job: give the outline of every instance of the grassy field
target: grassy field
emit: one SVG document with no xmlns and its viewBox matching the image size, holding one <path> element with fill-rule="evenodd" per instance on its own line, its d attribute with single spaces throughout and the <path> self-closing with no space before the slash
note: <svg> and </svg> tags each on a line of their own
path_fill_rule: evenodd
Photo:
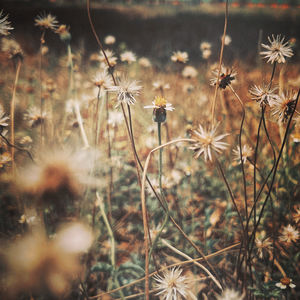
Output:
<svg viewBox="0 0 300 300">
<path fill-rule="evenodd" d="M 12 2 L 7 2 L 0 16 L 0 233 L 0 298 L 29 300 L 76 299 L 213 299 L 278 299 L 291 300 L 300 298 L 299 240 L 300 208 L 300 152 L 300 123 L 298 98 L 300 93 L 299 52 L 299 10 L 282 10 L 239 8 L 230 8 L 224 32 L 224 5 L 158 6 L 93 5 L 91 12 L 93 31 L 85 8 L 70 6 L 17 6 Z"/>
</svg>

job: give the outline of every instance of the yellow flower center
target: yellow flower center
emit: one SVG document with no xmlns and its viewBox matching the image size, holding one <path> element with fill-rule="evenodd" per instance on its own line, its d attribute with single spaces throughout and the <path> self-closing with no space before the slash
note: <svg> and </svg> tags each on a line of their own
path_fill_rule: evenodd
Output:
<svg viewBox="0 0 300 300">
<path fill-rule="evenodd" d="M 290 278 L 285 277 L 281 279 L 280 282 L 284 285 L 288 286 L 291 282 Z"/>
<path fill-rule="evenodd" d="M 156 96 L 154 102 L 156 107 L 157 106 L 162 107 L 166 107 L 167 101 L 165 98 L 158 96 Z"/>
</svg>

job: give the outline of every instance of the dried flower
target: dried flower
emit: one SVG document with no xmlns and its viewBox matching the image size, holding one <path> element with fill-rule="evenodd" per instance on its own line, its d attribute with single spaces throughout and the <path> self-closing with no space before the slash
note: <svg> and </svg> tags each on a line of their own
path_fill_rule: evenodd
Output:
<svg viewBox="0 0 300 300">
<path fill-rule="evenodd" d="M 193 78 L 197 76 L 198 75 L 198 71 L 193 67 L 191 66 L 185 66 L 182 72 L 182 76 L 188 78 Z"/>
<path fill-rule="evenodd" d="M 260 44 L 268 51 L 263 51 L 259 53 L 265 57 L 263 58 L 268 58 L 267 62 L 271 62 L 272 64 L 275 62 L 281 63 L 285 63 L 285 57 L 289 57 L 293 56 L 293 52 L 289 43 L 290 42 L 284 42 L 285 37 L 284 36 L 281 40 L 281 35 L 277 35 L 276 38 L 272 34 L 272 40 L 269 36 L 268 39 L 271 45 Z"/>
<path fill-rule="evenodd" d="M 211 56 L 212 53 L 210 49 L 206 49 L 204 50 L 203 50 L 202 54 L 202 58 L 206 60 L 207 59 Z"/>
<path fill-rule="evenodd" d="M 300 220 L 300 206 L 296 207 L 295 206 L 295 211 L 292 215 L 295 223 L 298 223 Z"/>
<path fill-rule="evenodd" d="M 6 122 L 10 119 L 9 118 L 8 116 L 5 116 L 5 112 L 3 110 L 1 106 L 0 107 L 0 127 L 7 127 L 9 124 Z M 3 130 L 3 128 L 0 129 Z"/>
<path fill-rule="evenodd" d="M 186 276 L 181 275 L 182 271 L 183 270 L 175 267 L 171 269 L 163 272 L 163 276 L 155 275 L 154 278 L 156 280 L 155 289 L 159 292 L 155 295 L 160 295 L 163 300 L 177 300 L 186 299 L 188 296 L 195 300 L 197 299 L 190 289 L 189 280 Z"/>
<path fill-rule="evenodd" d="M 242 158 L 244 165 L 247 161 L 247 158 L 251 156 L 253 153 L 253 149 L 249 146 L 246 143 L 242 148 Z M 239 165 L 241 163 L 240 150 L 240 146 L 237 146 L 237 149 L 234 149 L 233 152 L 235 157 L 234 160 L 238 161 Z"/>
<path fill-rule="evenodd" d="M 104 42 L 106 45 L 111 45 L 115 43 L 116 42 L 116 38 L 114 36 L 110 35 L 109 35 L 105 37 Z"/>
<path fill-rule="evenodd" d="M 283 122 L 288 120 L 289 116 L 294 112 L 296 103 L 296 93 L 293 93 L 295 92 L 288 90 L 290 91 L 283 92 L 274 99 L 271 106 L 273 115 L 277 117 L 278 120 Z"/>
<path fill-rule="evenodd" d="M 226 46 L 227 46 L 231 43 L 232 39 L 229 35 L 225 35 L 224 44 Z M 222 37 L 221 38 L 222 40 Z"/>
<path fill-rule="evenodd" d="M 23 56 L 23 52 L 18 42 L 13 39 L 8 38 L 4 38 L 2 39 L 1 50 L 7 54 L 10 59 L 21 58 L 22 60 Z"/>
<path fill-rule="evenodd" d="M 47 14 L 43 13 L 39 15 L 38 15 L 35 20 L 35 26 L 38 26 L 43 30 L 49 29 L 55 31 L 58 27 L 58 22 L 56 19 L 56 17 L 51 15 L 50 13 L 46 15 Z"/>
<path fill-rule="evenodd" d="M 121 61 L 123 62 L 127 62 L 128 64 L 132 64 L 131 63 L 136 61 L 136 55 L 131 51 L 127 51 L 123 52 L 120 56 Z"/>
<path fill-rule="evenodd" d="M 265 254 L 272 250 L 272 240 L 271 242 L 270 238 L 260 238 L 256 237 L 255 240 L 255 242 L 257 250 L 258 255 L 261 260 Z"/>
<path fill-rule="evenodd" d="M 296 242 L 299 239 L 300 235 L 298 230 L 293 226 L 291 226 L 290 224 L 284 227 L 283 228 L 281 235 L 279 238 L 280 241 L 285 242 L 289 244 L 292 242 Z"/>
<path fill-rule="evenodd" d="M 34 128 L 44 123 L 45 119 L 47 116 L 47 112 L 43 111 L 42 114 L 40 108 L 34 106 L 30 108 L 29 108 L 25 114 L 24 115 L 24 119 L 27 120 L 30 127 Z"/>
<path fill-rule="evenodd" d="M 10 32 L 9 31 L 14 29 L 14 28 L 10 26 L 10 21 L 8 21 L 8 15 L 4 15 L 3 10 L 1 10 L 0 13 L 0 35 L 2 35 L 6 36 L 10 34 Z"/>
<path fill-rule="evenodd" d="M 155 90 L 160 90 L 162 92 L 167 89 L 170 89 L 170 84 L 168 83 L 166 83 L 160 80 L 158 80 L 152 83 L 152 85 L 154 90 L 157 91 Z"/>
<path fill-rule="evenodd" d="M 199 126 L 199 130 L 194 130 L 192 131 L 192 135 L 195 140 L 194 144 L 189 148 L 195 151 L 195 158 L 197 158 L 202 154 L 204 154 L 204 159 L 206 162 L 208 158 L 211 162 L 212 160 L 212 151 L 219 153 L 221 153 L 221 151 L 226 149 L 229 144 L 219 141 L 221 140 L 225 137 L 229 135 L 228 133 L 224 134 L 217 136 L 216 137 L 216 133 L 218 126 L 218 124 L 210 130 L 208 130 L 204 129 L 200 124 Z"/>
<path fill-rule="evenodd" d="M 205 41 L 201 43 L 200 46 L 200 50 L 202 51 L 206 50 L 210 50 L 211 48 L 211 43 Z"/>
<path fill-rule="evenodd" d="M 108 88 L 113 85 L 113 81 L 111 75 L 110 76 L 106 70 L 101 71 L 97 72 L 93 78 L 93 83 L 99 88 L 107 89 Z"/>
<path fill-rule="evenodd" d="M 71 38 L 71 35 L 69 31 L 69 27 L 68 27 L 64 24 L 62 25 L 58 26 L 60 27 L 55 31 L 55 33 L 59 34 L 61 40 L 66 42 L 70 42 Z"/>
<path fill-rule="evenodd" d="M 123 77 L 118 81 L 118 85 L 116 86 L 112 86 L 108 88 L 108 91 L 117 93 L 117 98 L 118 102 L 117 106 L 118 106 L 122 103 L 131 104 L 135 104 L 136 100 L 135 97 L 139 95 L 142 88 L 142 87 L 138 85 L 138 81 L 134 80 L 131 80 L 125 77 Z"/>
<path fill-rule="evenodd" d="M 114 52 L 108 49 L 109 50 L 105 50 L 105 53 L 111 67 L 114 67 L 117 63 L 117 57 L 114 56 Z M 105 67 L 107 62 L 105 57 L 103 53 L 104 52 L 100 52 L 100 54 L 99 58 L 100 62 L 104 64 Z"/>
<path fill-rule="evenodd" d="M 0 155 L 0 167 L 1 169 L 4 165 L 12 160 L 11 155 L 9 152 L 5 152 L 1 154 Z"/>
<path fill-rule="evenodd" d="M 186 63 L 188 60 L 188 53 L 186 52 L 176 51 L 178 52 L 173 52 L 173 55 L 171 56 L 171 60 L 175 62 L 184 63 Z"/>
<path fill-rule="evenodd" d="M 151 67 L 151 63 L 149 59 L 144 57 L 141 57 L 138 61 L 139 65 L 145 68 L 147 68 Z"/>
<path fill-rule="evenodd" d="M 221 295 L 217 295 L 217 300 L 241 300 L 245 298 L 239 293 L 239 292 L 232 289 L 226 288 L 222 293 Z"/>
<path fill-rule="evenodd" d="M 275 93 L 275 92 L 277 89 L 277 87 L 270 88 L 269 85 L 263 84 L 260 86 L 254 85 L 254 86 L 250 88 L 249 93 L 253 96 L 250 98 L 260 103 L 261 106 L 266 105 L 272 105 L 277 96 Z"/>
<path fill-rule="evenodd" d="M 155 122 L 164 122 L 166 119 L 166 111 L 172 111 L 175 109 L 172 105 L 172 104 L 167 102 L 167 101 L 164 97 L 158 96 L 156 96 L 154 102 L 153 100 L 152 105 L 146 106 L 143 107 L 146 108 L 153 108 L 153 118 Z"/>
<path fill-rule="evenodd" d="M 210 81 L 210 83 L 212 86 L 217 84 L 218 81 L 218 86 L 223 89 L 224 89 L 229 85 L 230 85 L 233 80 L 234 80 L 237 73 L 232 69 L 227 68 L 222 65 L 221 67 L 219 79 L 219 82 L 218 79 L 219 70 L 217 69 L 213 70 L 212 73 L 213 77 Z"/>
<path fill-rule="evenodd" d="M 296 285 L 292 283 L 292 279 L 290 278 L 284 277 L 279 280 L 281 281 L 275 284 L 278 288 L 285 289 L 288 287 L 291 288 L 295 288 L 296 286 Z"/>
</svg>

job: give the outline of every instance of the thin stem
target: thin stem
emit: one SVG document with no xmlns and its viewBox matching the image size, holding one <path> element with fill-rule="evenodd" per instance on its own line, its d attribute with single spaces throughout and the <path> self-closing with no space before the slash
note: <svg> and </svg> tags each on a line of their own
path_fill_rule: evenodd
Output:
<svg viewBox="0 0 300 300">
<path fill-rule="evenodd" d="M 222 41 L 219 59 L 218 71 L 217 80 L 214 93 L 214 97 L 212 102 L 211 113 L 212 113 L 211 118 L 211 123 L 212 129 L 214 126 L 214 119 L 216 102 L 217 94 L 219 86 L 218 85 L 219 80 L 221 73 L 221 68 L 223 59 L 223 55 L 225 42 L 225 38 L 227 29 L 228 17 L 228 0 L 226 0 L 225 14 L 224 29 L 222 37 Z"/>
<path fill-rule="evenodd" d="M 109 234 L 111 241 L 111 263 L 114 270 L 115 272 L 116 266 L 116 251 L 115 240 L 113 232 L 108 219 L 105 212 L 104 204 L 102 199 L 99 195 L 97 191 L 96 194 L 96 196 L 100 207 L 100 211 Z M 119 292 L 122 299 L 124 299 L 124 295 L 121 289 L 120 288 Z M 119 285 L 118 279 L 114 276 L 115 277 L 114 280 L 117 285 L 118 287 Z"/>
<path fill-rule="evenodd" d="M 218 281 L 211 273 L 208 269 L 199 263 L 195 261 L 193 263 L 199 267 L 211 278 L 221 291 L 223 291 L 223 289 L 221 285 Z M 184 253 L 179 250 L 171 245 L 164 239 L 162 239 L 162 243 L 170 249 L 181 256 L 187 259 L 192 261 L 193 260 L 191 257 Z"/>
<path fill-rule="evenodd" d="M 233 192 L 226 178 L 225 174 L 221 165 L 217 158 L 216 161 L 219 170 L 229 193 L 231 199 L 237 213 L 240 221 L 243 234 L 245 234 L 245 230 L 242 218 L 236 203 L 235 198 L 233 194 Z"/>
<path fill-rule="evenodd" d="M 42 34 L 40 40 L 40 54 L 39 69 L 40 87 L 40 115 L 42 118 L 43 114 L 43 104 L 44 106 L 43 99 L 43 87 L 42 68 L 42 59 L 43 55 L 42 50 L 43 45 L 45 42 L 45 35 L 46 31 L 44 30 L 43 29 Z M 43 139 L 44 129 L 44 125 L 42 121 L 40 128 L 40 144 L 42 147 L 44 142 Z"/>
<path fill-rule="evenodd" d="M 145 247 L 145 251 L 147 254 L 148 250 L 148 237 L 149 229 L 146 220 L 147 213 L 146 208 L 145 186 L 146 176 L 151 157 L 152 154 L 162 148 L 181 142 L 194 142 L 194 140 L 192 139 L 183 138 L 181 139 L 173 140 L 155 148 L 151 150 L 147 157 L 143 173 L 142 182 L 141 198 L 142 206 L 143 221 L 144 227 Z M 171 221 L 182 234 L 185 238 L 196 250 L 202 257 L 206 257 L 205 256 L 203 252 L 184 232 L 171 216 L 169 216 Z M 211 264 L 207 261 L 206 262 L 216 275 L 217 277 L 217 274 L 215 270 Z M 163 207 L 166 212 L 166 209 L 163 205 Z M 145 279 L 148 280 L 147 278 Z M 220 282 L 219 278 L 218 279 Z M 147 277 L 147 273 L 146 276 Z"/>
<path fill-rule="evenodd" d="M 109 180 L 107 190 L 107 196 L 108 212 L 109 220 L 113 219 L 112 218 L 112 209 L 111 200 L 113 181 L 113 170 L 111 164 L 109 167 Z M 108 99 L 108 95 L 106 92 L 106 126 L 108 145 L 108 158 L 110 163 L 111 161 L 111 148 L 110 133 L 109 122 L 108 124 L 109 118 L 109 114 Z"/>
<path fill-rule="evenodd" d="M 237 243 L 220 250 L 205 256 L 206 257 L 202 257 L 194 259 L 183 261 L 169 265 L 165 267 L 163 267 L 157 271 L 152 272 L 149 276 L 150 277 L 151 277 L 170 268 L 178 266 L 181 266 L 192 263 L 196 261 L 204 261 L 230 251 L 235 251 L 231 249 L 233 249 L 240 245 L 240 243 Z M 102 297 L 102 296 L 110 294 L 116 292 L 120 290 L 134 285 L 139 283 L 143 281 L 147 277 L 143 277 L 141 278 L 136 280 L 121 287 L 107 292 L 103 292 L 97 295 L 89 297 L 89 299 L 94 299 Z"/>
<path fill-rule="evenodd" d="M 11 144 L 15 145 L 15 105 L 16 93 L 17 85 L 19 78 L 20 71 L 22 62 L 21 63 L 21 59 L 18 59 L 16 71 L 15 82 L 14 80 L 13 90 L 10 108 L 10 115 L 11 135 Z M 15 173 L 15 158 L 14 160 L 15 152 L 15 147 L 11 147 L 11 156 L 12 166 L 12 170 L 13 176 Z"/>
<path fill-rule="evenodd" d="M 78 101 L 75 100 L 73 106 L 74 104 L 75 113 L 80 130 L 82 138 L 84 144 L 84 148 L 89 148 L 89 144 L 88 141 L 83 124 L 82 118 L 80 113 L 80 109 Z"/>
</svg>

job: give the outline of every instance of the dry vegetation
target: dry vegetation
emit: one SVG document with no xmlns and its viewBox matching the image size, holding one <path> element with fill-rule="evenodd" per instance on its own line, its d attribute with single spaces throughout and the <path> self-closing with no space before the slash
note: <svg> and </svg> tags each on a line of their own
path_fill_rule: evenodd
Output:
<svg viewBox="0 0 300 300">
<path fill-rule="evenodd" d="M 79 49 L 72 49 L 72 29 L 49 13 L 41 14 L 31 21 L 40 29 L 40 45 L 33 55 L 24 52 L 17 41 L 9 17 L 2 10 L 0 18 L 0 69 L 1 73 L 0 84 L 0 239 L 1 299 L 157 299 L 296 299 L 300 296 L 299 241 L 300 207 L 299 168 L 300 121 L 298 103 L 300 82 L 299 65 L 294 55 L 299 42 L 291 37 L 270 36 L 262 38 L 256 64 L 236 59 L 226 61 L 226 51 L 233 53 L 231 37 L 220 31 L 218 37 L 218 47 L 204 40 L 198 47 L 199 57 L 198 63 L 191 62 L 185 48 L 168 52 L 169 62 L 157 67 L 149 58 L 139 57 L 113 35 L 102 38 L 101 32 L 94 32 L 100 50 L 91 54 Z M 58 56 L 48 40 L 49 35 L 60 41 L 66 54 Z M 211 52 L 218 52 L 219 58 L 215 61 Z M 90 18 L 91 26 L 85 30 L 93 31 L 93 22 Z"/>
</svg>

